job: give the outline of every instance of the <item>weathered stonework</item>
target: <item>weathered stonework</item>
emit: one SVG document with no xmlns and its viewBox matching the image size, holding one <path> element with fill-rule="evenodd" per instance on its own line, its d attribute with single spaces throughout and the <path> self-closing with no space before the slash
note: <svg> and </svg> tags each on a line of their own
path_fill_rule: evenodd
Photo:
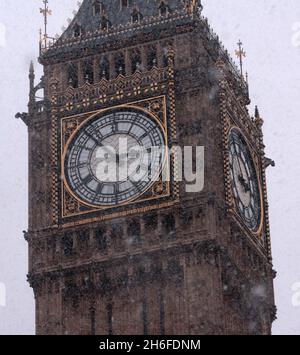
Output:
<svg viewBox="0 0 300 355">
<path fill-rule="evenodd" d="M 230 59 L 198 10 L 199 1 L 169 1 L 170 14 L 153 16 L 151 7 L 151 16 L 123 28 L 109 28 L 106 32 L 84 33 L 78 38 L 72 38 L 72 28 L 81 18 L 75 18 L 64 36 L 49 48 L 43 48 L 40 58 L 46 72 L 41 86 L 45 89 L 45 99 L 41 102 L 35 102 L 34 75 L 31 68 L 31 89 L 28 115 L 23 118 L 29 129 L 29 229 L 26 235 L 29 245 L 29 281 L 34 291 L 36 302 L 36 326 L 39 334 L 270 334 L 276 312 L 273 295 L 273 281 L 263 145 L 260 117 L 255 120 L 250 117 L 247 108 L 249 101 L 247 86 L 231 63 Z M 166 128 L 171 144 L 205 146 L 205 188 L 201 193 L 187 194 L 182 183 L 171 182 L 170 193 L 163 199 L 153 196 L 110 211 L 95 210 L 79 215 L 80 205 L 73 197 L 61 193 L 61 156 L 62 146 L 81 120 L 92 112 L 110 107 L 140 102 L 153 110 L 159 110 L 158 96 L 166 99 Z M 264 218 L 261 230 L 256 235 L 249 231 L 235 212 L 229 178 L 228 155 L 228 132 L 232 126 L 238 126 L 249 141 L 259 172 L 264 204 Z M 124 71 L 118 75 L 115 70 L 114 59 L 121 53 L 124 58 Z M 68 79 L 67 66 L 75 62 L 78 72 L 72 85 Z M 141 55 L 141 68 L 133 73 L 131 60 L 133 52 Z M 108 58 L 109 68 L 104 77 L 100 78 L 99 65 L 102 57 Z M 93 62 L 93 80 L 82 72 L 86 60 Z M 149 69 L 149 56 L 154 50 L 156 58 Z M 93 1 L 84 1 L 83 8 L 87 9 Z M 155 193 L 164 191 L 164 187 L 157 186 Z M 138 10 L 143 13 L 143 4 Z"/>
</svg>

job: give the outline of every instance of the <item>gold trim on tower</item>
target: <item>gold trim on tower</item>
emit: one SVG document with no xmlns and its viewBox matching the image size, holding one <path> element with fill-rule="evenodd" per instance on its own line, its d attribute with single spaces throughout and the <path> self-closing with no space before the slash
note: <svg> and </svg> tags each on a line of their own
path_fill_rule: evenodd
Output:
<svg viewBox="0 0 300 355">
<path fill-rule="evenodd" d="M 257 230 L 254 230 L 250 229 L 252 233 L 260 238 L 262 236 L 262 232 L 264 217 L 264 211 L 263 196 L 261 182 L 261 176 L 259 168 L 258 159 L 253 153 L 253 149 L 250 148 L 251 146 L 249 142 L 245 136 L 240 128 L 234 125 L 232 125 L 229 131 L 228 136 L 229 137 L 231 132 L 234 130 L 238 131 L 241 135 L 245 142 L 253 164 L 256 172 L 260 199 L 260 222 L 258 227 Z M 242 218 L 238 212 L 237 211 L 236 201 L 233 196 L 232 187 L 232 182 L 230 177 L 230 182 L 231 186 L 230 191 L 230 197 L 233 201 L 234 206 L 234 210 L 232 210 L 239 219 L 245 224 Z M 227 168 L 229 168 L 229 176 L 230 174 L 230 169 L 228 165 Z"/>
<path fill-rule="evenodd" d="M 92 214 L 96 212 L 101 212 L 110 211 L 108 215 L 103 215 L 82 221 L 82 223 L 87 223 L 93 220 L 103 220 L 115 218 L 145 211 L 168 207 L 178 202 L 179 194 L 178 183 L 160 180 L 154 183 L 139 197 L 118 206 L 93 206 L 81 200 L 72 191 L 66 182 L 66 178 L 64 172 L 64 163 L 69 144 L 80 129 L 96 116 L 105 112 L 117 109 L 125 108 L 134 109 L 142 111 L 151 117 L 160 127 L 163 133 L 166 146 L 169 147 L 169 139 L 174 141 L 176 137 L 175 108 L 173 101 L 174 97 L 170 97 L 170 108 L 168 113 L 167 104 L 167 97 L 164 95 L 154 97 L 140 100 L 83 113 L 78 115 L 63 117 L 60 121 L 60 159 L 61 163 L 60 170 L 61 181 L 60 186 L 60 197 L 62 202 L 60 213 L 60 217 L 63 221 L 66 219 Z M 167 154 L 163 169 L 170 169 L 173 173 L 176 163 L 173 156 L 170 162 Z M 113 210 L 117 210 L 121 208 L 128 210 L 112 213 Z M 171 130 L 168 129 L 168 121 L 170 121 Z M 141 204 L 146 203 L 151 205 L 145 206 Z M 63 224 L 68 225 L 67 219 Z M 139 203 L 142 207 L 137 207 Z M 77 220 L 76 224 L 80 223 Z"/>
</svg>

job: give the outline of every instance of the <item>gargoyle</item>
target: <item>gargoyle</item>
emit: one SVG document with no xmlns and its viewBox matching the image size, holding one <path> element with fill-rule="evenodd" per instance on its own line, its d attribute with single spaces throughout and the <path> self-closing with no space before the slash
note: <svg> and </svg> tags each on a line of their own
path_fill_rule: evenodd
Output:
<svg viewBox="0 0 300 355">
<path fill-rule="evenodd" d="M 22 112 L 24 113 L 20 113 L 20 112 L 16 114 L 15 117 L 17 119 L 21 119 L 26 125 L 27 127 L 28 125 L 28 113 Z"/>
</svg>

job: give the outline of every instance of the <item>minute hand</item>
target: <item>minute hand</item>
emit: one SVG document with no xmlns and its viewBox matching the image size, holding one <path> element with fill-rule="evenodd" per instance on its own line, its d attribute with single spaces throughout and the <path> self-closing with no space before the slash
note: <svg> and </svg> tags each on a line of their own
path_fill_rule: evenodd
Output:
<svg viewBox="0 0 300 355">
<path fill-rule="evenodd" d="M 240 175 L 243 177 L 242 169 L 241 168 L 239 156 L 237 151 L 235 143 L 233 144 L 235 153 L 237 158 L 239 169 Z"/>
</svg>

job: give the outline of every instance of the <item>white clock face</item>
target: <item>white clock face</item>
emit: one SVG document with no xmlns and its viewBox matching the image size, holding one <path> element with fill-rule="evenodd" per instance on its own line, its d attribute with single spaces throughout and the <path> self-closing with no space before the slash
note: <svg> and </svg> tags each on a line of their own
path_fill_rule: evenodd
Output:
<svg viewBox="0 0 300 355">
<path fill-rule="evenodd" d="M 249 149 L 245 140 L 239 131 L 235 129 L 230 132 L 229 141 L 230 165 L 232 184 L 232 188 L 238 212 L 241 217 L 249 229 L 257 231 L 260 225 L 262 212 L 261 209 L 261 198 L 258 178 L 254 163 L 250 153 Z"/>
<path fill-rule="evenodd" d="M 116 206 L 134 200 L 148 190 L 158 178 L 164 162 L 165 135 L 162 128 L 154 118 L 141 110 L 125 109 L 110 111 L 92 118 L 87 125 L 80 128 L 68 146 L 64 164 L 64 170 L 67 184 L 72 193 L 84 203 L 94 206 Z"/>
</svg>

